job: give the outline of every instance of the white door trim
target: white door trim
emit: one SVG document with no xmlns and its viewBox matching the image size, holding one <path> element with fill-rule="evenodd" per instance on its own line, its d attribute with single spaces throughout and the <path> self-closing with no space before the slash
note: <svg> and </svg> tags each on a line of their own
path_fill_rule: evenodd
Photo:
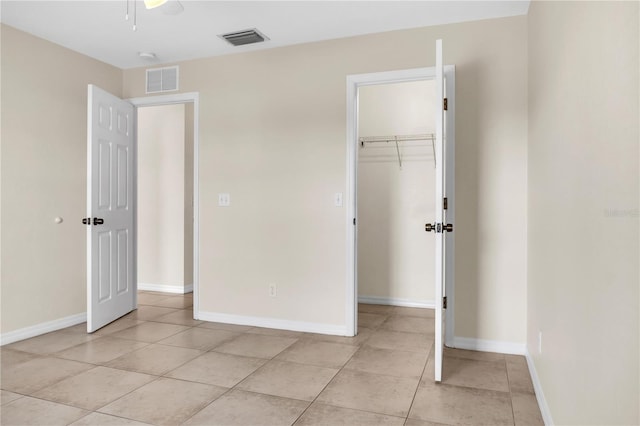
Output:
<svg viewBox="0 0 640 426">
<path fill-rule="evenodd" d="M 199 92 L 190 92 L 166 95 L 132 98 L 127 100 L 136 107 L 136 120 L 135 124 L 136 134 L 136 148 L 137 146 L 137 108 L 147 106 L 157 106 L 175 104 L 192 103 L 194 107 L 194 120 L 193 124 L 194 128 L 194 142 L 193 153 L 194 157 L 193 168 L 193 262 L 193 311 L 194 319 L 199 319 L 199 226 Z M 134 198 L 134 204 L 137 209 L 137 191 Z M 136 182 L 137 180 L 137 164 L 135 168 Z M 136 264 L 137 262 L 137 251 L 136 253 Z M 135 225 L 137 227 L 137 221 Z"/>
<path fill-rule="evenodd" d="M 346 297 L 345 314 L 347 335 L 355 335 L 357 328 L 357 304 L 358 296 L 357 273 L 357 236 L 354 217 L 357 221 L 357 186 L 358 134 L 358 89 L 363 86 L 427 80 L 435 79 L 435 67 L 431 67 L 352 75 L 347 76 L 347 145 L 347 165 L 346 224 L 347 228 L 346 247 L 347 260 L 346 265 Z M 447 148 L 451 154 L 446 169 L 448 205 L 447 214 L 448 223 L 455 224 L 455 101 L 455 65 L 444 66 L 445 88 L 448 104 L 448 110 L 446 126 Z M 454 309 L 455 305 L 454 290 L 454 235 L 450 235 L 446 248 L 446 255 L 449 260 L 446 269 L 446 281 L 447 309 L 445 315 L 445 344 L 450 347 L 453 343 L 454 331 Z"/>
</svg>

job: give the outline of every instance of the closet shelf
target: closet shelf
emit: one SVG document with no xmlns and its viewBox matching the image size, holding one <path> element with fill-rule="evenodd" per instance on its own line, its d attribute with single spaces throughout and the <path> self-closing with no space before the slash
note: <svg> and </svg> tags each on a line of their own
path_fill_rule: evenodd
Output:
<svg viewBox="0 0 640 426">
<path fill-rule="evenodd" d="M 367 144 L 382 143 L 393 143 L 395 144 L 399 167 L 402 168 L 402 159 L 399 146 L 400 142 L 419 141 L 430 141 L 432 146 L 434 162 L 434 168 L 436 159 L 435 152 L 435 134 L 415 134 L 413 135 L 402 135 L 380 136 L 374 136 L 360 137 L 359 140 L 361 148 L 365 148 Z"/>
</svg>

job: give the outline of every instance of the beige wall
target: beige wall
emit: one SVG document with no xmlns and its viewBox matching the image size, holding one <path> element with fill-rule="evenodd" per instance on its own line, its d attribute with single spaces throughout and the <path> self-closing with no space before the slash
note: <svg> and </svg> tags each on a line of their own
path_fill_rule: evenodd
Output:
<svg viewBox="0 0 640 426">
<path fill-rule="evenodd" d="M 360 87 L 358 96 L 359 136 L 377 136 L 422 134 L 435 132 L 435 80 L 420 81 L 364 86 Z"/>
<path fill-rule="evenodd" d="M 185 123 L 185 106 L 181 104 L 146 107 L 137 109 L 138 137 L 138 283 L 155 285 L 184 287 L 185 283 Z"/>
<path fill-rule="evenodd" d="M 528 343 L 554 424 L 640 424 L 639 329 L 639 160 L 639 2 L 533 2 L 528 17 L 529 39 L 528 254 Z M 543 333 L 542 354 L 538 352 L 538 332 Z"/>
<path fill-rule="evenodd" d="M 2 143 L 2 166 L 1 170 L 2 202 L 1 229 L 2 263 L 2 333 L 86 312 L 86 228 L 80 222 L 86 211 L 87 84 L 93 83 L 117 95 L 121 94 L 122 72 L 118 69 L 3 25 L 1 29 L 2 111 L 1 133 Z M 54 224 L 54 218 L 60 216 L 64 221 L 60 224 Z"/>
<path fill-rule="evenodd" d="M 358 150 L 358 290 L 360 297 L 374 297 L 392 303 L 434 304 L 434 239 L 424 232 L 424 223 L 434 221 L 435 166 L 431 141 L 404 141 L 399 144 L 402 161 L 400 165 L 395 144 L 387 142 L 368 144 Z M 365 86 L 359 89 L 359 136 L 417 135 L 434 132 L 435 118 L 435 84 L 432 80 L 406 83 Z"/>
<path fill-rule="evenodd" d="M 434 65 L 435 38 L 444 38 L 446 64 L 456 64 L 457 105 L 456 154 L 457 215 L 456 222 L 456 335 L 524 344 L 526 309 L 526 124 L 527 116 L 526 17 L 509 18 L 385 33 L 180 63 L 180 90 L 200 92 L 200 274 L 202 311 L 310 322 L 340 326 L 345 324 L 346 247 L 347 222 L 344 209 L 333 206 L 333 193 L 346 191 L 346 75 Z M 124 96 L 144 96 L 144 69 L 125 70 Z M 217 193 L 231 193 L 231 207 L 223 208 L 217 206 Z M 277 283 L 278 297 L 269 298 L 268 283 Z"/>
</svg>

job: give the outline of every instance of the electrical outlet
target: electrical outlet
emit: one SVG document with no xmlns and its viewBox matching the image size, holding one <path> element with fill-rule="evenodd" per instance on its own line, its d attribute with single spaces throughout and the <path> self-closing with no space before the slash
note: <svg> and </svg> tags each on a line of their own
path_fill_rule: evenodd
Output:
<svg viewBox="0 0 640 426">
<path fill-rule="evenodd" d="M 223 207 L 227 207 L 230 206 L 230 194 L 226 193 L 219 193 L 218 196 L 218 205 Z"/>
<path fill-rule="evenodd" d="M 269 284 L 269 293 L 270 297 L 276 297 L 277 295 L 277 288 L 276 284 Z"/>
<path fill-rule="evenodd" d="M 539 331 L 538 338 L 538 353 L 541 354 L 542 354 L 542 333 L 543 332 Z"/>
</svg>

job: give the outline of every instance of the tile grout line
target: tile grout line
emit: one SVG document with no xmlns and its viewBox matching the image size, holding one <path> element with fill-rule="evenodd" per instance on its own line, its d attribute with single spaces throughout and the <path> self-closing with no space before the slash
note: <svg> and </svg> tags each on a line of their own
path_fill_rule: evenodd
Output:
<svg viewBox="0 0 640 426">
<path fill-rule="evenodd" d="M 66 380 L 71 379 L 99 367 L 115 369 L 121 371 L 128 372 L 141 373 L 136 371 L 127 370 L 106 366 L 106 364 L 98 364 L 70 359 L 60 357 L 56 354 L 100 339 L 104 337 L 110 336 L 111 332 L 109 335 L 98 335 L 94 338 L 84 342 L 60 350 L 55 352 L 42 354 L 8 348 L 9 350 L 21 352 L 37 356 L 33 359 L 39 359 L 52 358 L 67 361 L 75 362 L 92 366 L 89 369 L 68 375 L 62 378 L 33 391 L 33 394 L 26 394 L 12 391 L 8 389 L 2 389 L 22 396 L 15 400 L 26 397 L 73 408 L 87 412 L 87 414 L 73 421 L 75 422 L 93 413 L 110 414 L 98 412 L 98 410 L 145 386 L 158 380 L 164 376 L 153 375 L 155 374 L 142 373 L 155 378 L 141 385 L 94 410 L 89 409 L 76 406 L 68 403 L 50 400 L 36 395 L 35 394 L 53 386 L 57 385 Z M 154 343 L 142 342 L 137 340 L 129 339 L 122 339 L 135 341 L 139 343 L 146 343 L 142 350 Z M 65 332 L 65 329 L 63 329 L 50 332 L 52 333 L 59 332 Z M 130 354 L 137 351 L 132 351 L 122 355 L 123 356 Z M 127 328 L 123 330 L 140 325 L 141 324 L 137 324 Z M 121 357 L 121 356 L 109 361 L 110 362 Z M 148 321 L 142 321 L 143 323 Z M 69 328 L 76 326 L 70 326 Z M 40 336 L 35 336 L 35 338 Z M 121 417 L 127 419 L 126 417 Z M 88 333 L 86 334 L 93 335 Z"/>
<path fill-rule="evenodd" d="M 91 368 L 66 376 L 49 384 L 37 389 L 32 392 L 37 393 L 45 389 L 58 384 L 61 382 L 70 378 L 75 377 L 86 372 L 94 369 L 99 366 L 94 364 L 90 363 L 76 361 L 70 360 L 66 360 L 67 361 L 78 362 L 84 364 L 90 365 Z M 30 397 L 36 397 L 30 394 L 24 394 L 19 392 L 15 392 L 11 390 L 2 388 L 2 390 L 6 390 L 15 393 Z M 64 359 L 53 357 L 56 359 L 65 360 Z M 43 356 L 42 358 L 47 358 L 47 356 Z M 42 398 L 38 398 L 38 399 L 46 400 Z M 26 361 L 29 362 L 31 361 Z M 25 363 L 20 363 L 23 364 Z"/>
<path fill-rule="evenodd" d="M 509 388 L 509 401 L 511 408 L 511 413 L 512 417 L 513 425 L 515 425 L 515 414 L 513 406 L 513 394 L 511 388 L 511 379 L 509 373 L 508 362 L 505 356 L 505 372 L 507 377 L 507 381 Z"/>
<path fill-rule="evenodd" d="M 119 400 L 127 396 L 145 386 L 158 381 L 163 378 L 168 378 L 165 375 L 174 370 L 181 367 L 187 363 L 207 353 L 205 350 L 204 353 L 190 360 L 189 360 L 173 369 L 168 370 L 162 374 L 158 375 L 146 373 L 141 373 L 140 371 L 126 370 L 121 368 L 109 367 L 120 371 L 131 372 L 153 376 L 154 379 L 124 394 L 102 406 L 92 411 L 92 413 L 96 413 L 108 415 L 113 415 L 113 414 L 98 411 L 114 402 Z M 186 331 L 190 328 L 195 328 L 195 326 L 187 326 L 187 330 L 180 331 L 174 334 L 165 337 L 155 342 L 142 342 L 138 340 L 130 339 L 142 343 L 146 343 L 147 345 L 139 349 L 115 358 L 109 362 L 113 361 L 122 357 L 146 348 L 154 344 L 158 344 L 159 341 L 176 335 L 182 332 Z M 115 415 L 117 417 L 135 421 L 139 421 L 139 420 L 117 415 Z M 149 320 L 143 320 L 143 323 L 150 322 L 154 322 Z M 138 324 L 126 329 L 138 326 Z M 178 381 L 182 379 L 174 379 Z M 161 345 L 164 346 L 171 346 L 169 345 Z M 192 383 L 198 383 L 197 381 Z"/>
<path fill-rule="evenodd" d="M 92 410 L 88 410 L 88 409 L 75 406 L 68 403 L 49 400 L 42 397 L 31 395 L 29 395 L 19 394 L 23 396 L 14 400 L 6 404 L 3 404 L 5 407 L 10 404 L 18 400 L 26 397 L 27 398 L 35 399 L 46 402 L 64 406 L 80 410 L 86 411 L 87 413 L 86 415 L 81 417 L 75 421 L 85 417 L 93 412 Z"/>
<path fill-rule="evenodd" d="M 429 364 L 429 360 L 431 353 L 434 349 L 435 343 L 433 343 L 430 349 L 427 353 L 427 354 L 424 367 L 423 366 L 422 372 L 419 378 L 413 398 L 412 398 L 410 406 L 407 412 L 407 414 L 405 418 L 405 425 L 409 419 L 410 414 L 414 404 L 419 389 L 428 364 Z"/>
<path fill-rule="evenodd" d="M 110 337 L 118 339 L 134 341 L 146 345 L 141 348 L 124 354 L 109 361 L 110 362 L 145 348 L 153 344 L 199 350 L 202 353 L 191 359 L 184 362 L 177 366 L 158 375 L 146 373 L 145 374 L 154 378 L 147 383 L 141 385 L 107 403 L 101 407 L 94 410 L 89 410 L 60 402 L 60 404 L 88 411 L 88 414 L 80 418 L 84 418 L 92 413 L 108 414 L 99 411 L 99 410 L 116 401 L 147 385 L 155 382 L 162 378 L 179 380 L 184 382 L 210 385 L 212 384 L 176 378 L 166 377 L 169 373 L 176 370 L 209 352 L 215 352 L 215 348 L 219 347 L 225 343 L 250 332 L 252 328 L 238 332 L 233 332 L 238 334 L 238 336 L 231 338 L 216 345 L 206 350 L 181 346 L 166 345 L 158 342 L 163 340 L 192 329 L 198 329 L 202 323 L 189 325 L 181 324 L 176 324 L 187 328 L 165 337 L 155 342 L 145 342 L 134 339 L 128 339 L 113 336 L 113 334 L 138 326 L 147 322 L 162 323 L 153 319 L 145 320 L 134 319 L 142 323 L 105 335 L 100 335 L 89 341 L 63 349 L 57 352 L 62 352 L 81 345 L 86 344 L 104 337 Z M 369 347 L 367 343 L 368 338 L 358 345 L 349 345 L 342 342 L 324 341 L 318 338 L 317 342 L 340 344 L 357 347 L 350 357 L 346 360 L 329 381 L 315 397 L 312 401 L 298 400 L 309 403 L 303 412 L 297 417 L 294 423 L 298 422 L 300 419 L 317 400 L 319 397 L 341 372 L 346 371 L 359 371 L 346 368 L 346 365 L 359 353 L 366 347 Z M 217 400 L 234 390 L 250 376 L 261 370 L 271 361 L 278 361 L 282 362 L 287 360 L 276 360 L 277 357 L 288 350 L 297 343 L 309 339 L 304 333 L 302 335 L 295 337 L 295 341 L 272 357 L 267 359 L 265 363 L 229 388 L 222 394 L 212 400 L 199 410 L 192 414 L 185 422 L 193 417 Z M 141 373 L 138 371 L 125 369 L 114 367 L 109 367 L 105 364 L 97 364 L 88 362 L 72 360 L 73 361 L 84 363 L 92 366 L 90 369 L 76 374 L 73 374 L 40 389 L 41 390 L 54 385 L 62 381 L 99 367 L 110 368 L 122 371 Z M 403 317 L 424 318 L 419 316 L 396 315 L 394 311 L 388 314 L 382 314 L 385 318 L 377 327 L 372 328 L 372 332 L 380 331 L 382 326 L 387 322 L 395 317 L 401 318 Z M 404 418 L 406 423 L 418 389 L 429 359 L 429 353 L 432 351 L 433 345 L 427 355 L 426 360 L 419 378 L 409 410 Z M 360 409 L 344 407 L 339 407 L 371 414 L 381 414 L 387 416 L 398 418 L 402 417 Z M 53 354 L 31 354 L 40 357 L 45 357 L 49 356 L 65 360 L 69 360 Z M 328 368 L 325 366 L 320 366 L 306 363 L 291 361 L 286 361 L 301 365 L 315 366 L 322 368 Z M 279 396 L 246 390 L 246 392 L 269 396 Z M 404 377 L 400 376 L 382 374 L 380 375 L 392 377 Z M 45 399 L 28 395 L 23 395 L 26 396 L 49 401 Z M 389 329 L 385 331 L 396 332 L 401 331 Z M 284 337 L 276 335 L 274 336 L 268 335 L 264 335 L 271 337 Z M 404 352 L 415 353 L 415 351 L 403 351 Z M 386 350 L 383 348 L 377 348 L 370 346 L 372 348 Z M 189 307 L 177 310 L 187 310 Z M 49 402 L 58 403 L 55 400 Z M 230 330 L 220 330 L 230 332 Z M 116 417 L 122 416 L 114 415 Z M 309 340 L 316 341 L 315 339 Z"/>
<path fill-rule="evenodd" d="M 183 422 L 180 424 L 183 424 L 187 422 L 204 410 L 216 401 L 230 393 L 235 390 L 263 395 L 272 396 L 276 395 L 263 394 L 258 392 L 247 391 L 240 389 L 236 389 L 238 385 L 245 381 L 248 377 L 254 374 L 263 368 L 272 360 L 277 356 L 296 343 L 300 339 L 296 338 L 296 341 L 292 343 L 281 351 L 274 355 L 272 358 L 266 359 L 266 362 L 240 380 L 234 385 L 230 387 L 222 394 L 208 403 L 201 409 L 196 412 Z M 205 353 L 213 352 L 225 355 L 229 355 L 236 356 L 232 354 L 226 354 L 214 351 L 215 347 Z M 246 330 L 239 335 L 245 334 L 250 330 Z M 225 342 L 221 342 L 218 346 L 222 346 Z M 227 341 L 233 340 L 232 338 Z"/>
<path fill-rule="evenodd" d="M 358 345 L 358 349 L 349 358 L 316 396 L 307 407 L 292 424 L 292 426 L 296 424 L 316 401 L 319 397 L 335 379 L 340 373 L 346 369 L 348 371 L 359 371 L 357 370 L 350 370 L 345 368 L 348 363 L 361 351 L 366 344 L 366 340 L 362 344 Z M 380 413 L 364 410 L 337 406 L 337 408 L 341 408 L 363 412 L 376 415 L 381 415 L 401 418 L 403 417 L 394 416 L 384 413 Z M 376 327 L 371 327 L 372 331 L 378 331 L 382 325 L 390 319 L 395 314 L 392 313 L 388 314 L 378 314 L 388 317 Z M 428 353 L 425 363 L 425 367 L 423 367 L 423 372 L 428 360 Z M 416 392 L 420 382 L 420 378 L 417 383 Z M 404 417 L 406 423 L 409 412 L 407 412 L 407 417 Z M 388 377 L 397 377 L 395 376 L 384 375 Z M 335 406 L 331 404 L 327 404 L 325 405 Z"/>
<path fill-rule="evenodd" d="M 225 344 L 245 334 L 254 334 L 249 332 L 256 327 L 252 327 L 237 334 L 240 335 L 222 342 L 221 342 L 205 352 L 207 353 L 211 352 L 224 355 L 235 356 L 239 356 L 248 358 L 263 359 L 267 361 L 263 364 L 240 380 L 234 385 L 230 387 L 222 394 L 213 400 L 200 410 L 199 410 L 183 422 L 183 424 L 187 422 L 214 402 L 235 390 L 252 393 L 256 394 L 287 399 L 296 399 L 294 398 L 290 398 L 280 397 L 276 395 L 265 394 L 258 392 L 241 389 L 237 388 L 241 383 L 245 381 L 248 377 L 265 368 L 267 364 L 295 344 L 299 342 L 303 336 L 295 337 L 295 341 L 270 358 L 251 357 L 244 355 L 231 354 L 215 351 L 216 348 Z M 278 336 L 262 335 L 269 337 L 281 337 L 283 336 Z M 195 328 L 199 327 L 202 324 L 192 327 Z M 299 401 L 308 402 L 304 400 L 297 400 Z M 230 331 L 228 330 L 218 330 L 221 331 Z M 192 382 L 196 384 L 201 382 Z"/>
<path fill-rule="evenodd" d="M 124 394 L 94 410 L 91 412 L 98 413 L 108 415 L 114 415 L 112 414 L 100 411 L 98 411 L 113 403 L 127 396 L 143 387 L 151 384 L 158 381 L 162 377 L 160 376 L 150 375 L 154 377 L 154 379 L 149 381 L 150 382 L 145 383 L 138 387 Z M 146 423 L 139 420 L 127 417 L 120 415 L 115 415 L 115 416 L 139 422 Z M 126 369 L 122 371 L 127 371 Z"/>
<path fill-rule="evenodd" d="M 296 419 L 291 425 L 295 425 L 304 415 L 318 399 L 320 396 L 343 370 L 353 371 L 345 368 L 346 366 L 357 353 L 361 351 L 366 344 L 366 340 L 362 344 L 356 345 L 358 349 L 356 350 L 329 381 Z M 395 315 L 392 313 L 386 314 L 375 314 L 387 317 L 382 322 L 375 327 L 369 327 L 373 332 L 378 331 L 382 325 Z M 371 414 L 379 414 L 399 418 L 403 417 L 392 416 L 388 414 L 358 409 L 343 407 L 336 407 L 339 408 L 345 408 L 350 410 L 354 410 Z M 296 343 L 295 341 L 288 347 L 284 349 L 272 358 L 273 361 L 277 356 L 281 354 Z M 427 359 L 423 368 L 423 372 L 428 360 L 429 357 L 427 353 Z M 257 371 L 259 370 L 268 364 L 268 362 L 256 370 Z M 299 365 L 313 365 L 311 364 L 295 363 Z M 236 386 L 247 379 L 241 380 Z M 397 376 L 385 375 L 383 376 L 393 377 Z M 255 371 L 247 376 L 247 377 L 255 373 Z M 418 387 L 420 383 L 420 378 L 418 381 Z M 325 342 L 329 344 L 334 342 Z M 330 403 L 326 405 L 333 406 Z M 407 417 L 404 417 L 406 423 Z M 388 331 L 394 331 L 393 329 Z M 290 362 L 294 363 L 296 362 L 292 361 Z M 416 393 L 417 391 L 417 385 L 416 387 Z"/>
<path fill-rule="evenodd" d="M 327 383 L 303 411 L 291 424 L 291 426 L 295 425 L 316 401 L 319 397 L 335 379 L 343 370 L 345 365 L 362 349 L 362 345 L 358 345 L 358 348 L 349 358 Z"/>
</svg>

